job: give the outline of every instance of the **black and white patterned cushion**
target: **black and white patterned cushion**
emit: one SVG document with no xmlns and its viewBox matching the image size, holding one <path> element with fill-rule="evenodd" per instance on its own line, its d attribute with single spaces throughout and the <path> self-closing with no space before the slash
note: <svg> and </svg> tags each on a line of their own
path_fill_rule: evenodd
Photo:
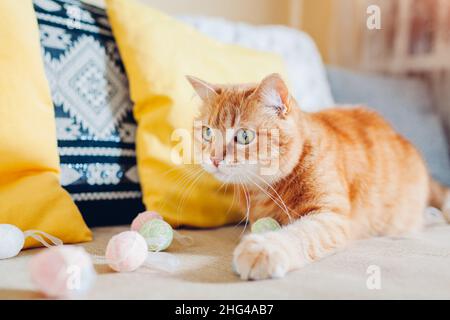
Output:
<svg viewBox="0 0 450 320">
<path fill-rule="evenodd" d="M 144 209 L 141 199 L 141 194 L 136 165 L 135 142 L 136 124 L 132 114 L 132 104 L 129 96 L 127 79 L 105 11 L 102 9 L 73 0 L 33 0 L 39 26 L 46 72 L 51 91 L 55 109 L 58 143 L 61 165 L 61 183 L 72 196 L 88 224 L 92 226 L 129 223 L 136 214 Z"/>
</svg>

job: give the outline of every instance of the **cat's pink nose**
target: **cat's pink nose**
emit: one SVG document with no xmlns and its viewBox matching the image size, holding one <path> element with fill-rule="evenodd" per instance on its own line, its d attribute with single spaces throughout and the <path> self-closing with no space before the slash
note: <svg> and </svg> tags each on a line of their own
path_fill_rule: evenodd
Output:
<svg viewBox="0 0 450 320">
<path fill-rule="evenodd" d="M 223 159 L 213 157 L 209 158 L 211 159 L 211 161 L 215 167 L 218 167 L 220 163 L 220 161 Z"/>
</svg>

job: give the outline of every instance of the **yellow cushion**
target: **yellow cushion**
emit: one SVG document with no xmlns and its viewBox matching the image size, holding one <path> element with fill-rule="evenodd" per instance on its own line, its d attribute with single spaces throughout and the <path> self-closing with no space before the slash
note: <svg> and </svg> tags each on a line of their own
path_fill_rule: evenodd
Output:
<svg viewBox="0 0 450 320">
<path fill-rule="evenodd" d="M 233 206 L 233 192 L 225 190 L 218 181 L 205 172 L 196 180 L 195 172 L 202 172 L 199 168 L 185 165 L 177 167 L 171 158 L 171 149 L 179 142 L 170 140 L 174 129 L 184 128 L 192 131 L 193 120 L 198 110 L 200 101 L 184 75 L 192 75 L 214 83 L 257 82 L 271 72 L 285 73 L 282 61 L 278 56 L 235 46 L 222 44 L 209 38 L 190 27 L 164 14 L 134 0 L 106 0 L 107 10 L 115 37 L 130 81 L 131 98 L 135 104 L 134 114 L 138 123 L 137 140 L 137 154 L 139 175 L 143 191 L 143 199 L 147 209 L 159 211 L 172 225 L 187 225 L 201 227 L 211 227 L 239 221 L 242 217 L 236 208 L 237 198 Z"/>
<path fill-rule="evenodd" d="M 59 184 L 59 160 L 57 151 L 54 114 L 53 106 L 41 58 L 38 27 L 31 0 L 1 0 L 0 6 L 0 156 L 0 223 L 14 224 L 22 230 L 35 229 L 42 230 L 62 239 L 66 244 L 91 240 L 91 234 L 73 201 Z M 33 240 L 27 239 L 26 247 L 34 246 L 38 244 Z"/>
</svg>

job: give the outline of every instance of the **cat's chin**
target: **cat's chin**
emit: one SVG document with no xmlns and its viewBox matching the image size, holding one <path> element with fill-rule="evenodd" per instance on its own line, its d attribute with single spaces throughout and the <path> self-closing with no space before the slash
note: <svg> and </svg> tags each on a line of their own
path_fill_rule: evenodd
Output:
<svg viewBox="0 0 450 320">
<path fill-rule="evenodd" d="M 233 184 L 242 182 L 242 178 L 238 177 L 238 175 L 228 174 L 230 173 L 225 173 L 219 170 L 220 169 L 216 169 L 214 170 L 206 170 L 211 174 L 212 174 L 215 178 L 221 182 L 226 183 Z"/>
<path fill-rule="evenodd" d="M 245 176 L 236 172 L 228 172 L 229 170 L 225 168 L 218 168 L 211 166 L 203 166 L 204 170 L 213 175 L 215 178 L 221 182 L 230 184 L 247 183 Z"/>
<path fill-rule="evenodd" d="M 216 172 L 218 173 L 213 174 L 216 179 L 224 183 L 233 184 L 238 184 L 244 182 L 244 183 L 247 181 L 242 181 L 242 178 L 240 178 L 236 176 L 228 175 L 220 172 Z"/>
<path fill-rule="evenodd" d="M 248 187 L 253 188 L 257 184 L 261 186 L 265 186 L 265 185 L 274 183 L 278 178 L 274 176 L 265 177 L 257 176 L 253 175 L 252 178 L 247 178 L 246 174 L 242 174 L 232 173 L 233 174 L 221 172 L 220 170 L 217 170 L 211 174 L 218 180 L 223 183 L 232 184 L 243 184 Z"/>
<path fill-rule="evenodd" d="M 203 169 L 214 176 L 218 180 L 223 183 L 232 184 L 244 184 L 250 187 L 256 186 L 254 184 L 263 185 L 271 184 L 280 179 L 280 175 L 276 174 L 261 176 L 258 171 L 258 167 L 254 166 L 241 167 L 233 166 L 225 166 L 217 168 L 211 165 L 203 165 Z"/>
</svg>

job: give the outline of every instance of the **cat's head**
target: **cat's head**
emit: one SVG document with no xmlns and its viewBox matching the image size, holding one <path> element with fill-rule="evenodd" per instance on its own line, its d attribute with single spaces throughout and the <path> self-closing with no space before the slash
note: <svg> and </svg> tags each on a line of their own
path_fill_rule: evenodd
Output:
<svg viewBox="0 0 450 320">
<path fill-rule="evenodd" d="M 201 159 L 200 162 L 204 169 L 212 174 L 221 181 L 231 183 L 244 183 L 248 185 L 260 184 L 262 179 L 270 183 L 277 181 L 290 173 L 298 160 L 300 146 L 298 120 L 300 112 L 294 100 L 290 95 L 287 86 L 278 74 L 271 74 L 265 78 L 258 84 L 219 85 L 210 83 L 191 76 L 187 77 L 195 90 L 203 102 L 200 114 L 196 121 L 194 133 L 195 148 Z"/>
</svg>

